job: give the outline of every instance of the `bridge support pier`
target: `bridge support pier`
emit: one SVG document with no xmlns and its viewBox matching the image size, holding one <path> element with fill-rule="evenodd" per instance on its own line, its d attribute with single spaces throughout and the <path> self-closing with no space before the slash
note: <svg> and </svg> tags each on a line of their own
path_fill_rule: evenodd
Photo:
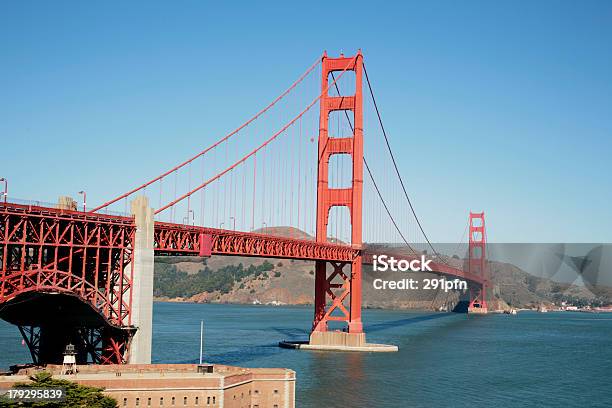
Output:
<svg viewBox="0 0 612 408">
<path fill-rule="evenodd" d="M 346 207 L 350 215 L 350 227 L 351 247 L 359 252 L 351 261 L 345 262 L 318 260 L 315 265 L 315 309 L 312 330 L 309 344 L 286 343 L 287 347 L 323 350 L 352 351 L 397 351 L 397 346 L 367 344 L 361 318 L 362 284 L 362 221 L 363 179 L 363 103 L 362 91 L 363 57 L 360 50 L 354 57 L 329 58 L 325 52 L 321 65 L 321 89 L 318 148 L 316 243 L 327 243 L 330 210 L 335 207 Z M 330 158 L 335 155 L 350 155 L 352 162 L 352 180 L 350 186 L 330 186 Z M 345 137 L 329 133 L 329 116 L 332 111 L 353 111 L 352 135 Z M 330 76 L 335 72 L 340 72 L 338 78 L 346 71 L 353 71 L 355 75 L 355 94 L 345 95 L 332 96 L 330 90 L 336 88 L 336 80 L 330 83 Z M 340 330 L 330 331 L 329 322 L 341 325 Z"/>
<path fill-rule="evenodd" d="M 361 248 L 362 240 L 363 146 L 362 55 L 360 51 L 355 57 L 328 58 L 325 53 L 322 60 L 322 76 L 321 88 L 323 95 L 320 102 L 320 115 L 318 151 L 317 218 L 316 241 L 322 243 L 327 242 L 330 211 L 332 207 L 348 207 L 351 219 L 351 243 L 354 248 Z M 312 332 L 310 338 L 310 345 L 343 345 L 360 346 L 366 344 L 361 319 L 361 282 L 362 258 L 360 254 L 351 262 L 332 262 L 321 260 L 316 262 L 315 289 L 315 311 Z M 340 154 L 350 155 L 352 160 L 352 184 L 345 188 L 334 188 L 329 186 L 329 163 L 331 157 Z M 331 112 L 340 110 L 352 111 L 354 115 L 353 134 L 349 137 L 341 137 L 329 134 L 329 116 Z M 355 72 L 355 94 L 350 96 L 330 96 L 329 88 L 334 86 L 329 81 L 329 75 L 344 70 Z M 328 324 L 331 320 L 346 323 L 342 331 L 328 332 Z"/>
<path fill-rule="evenodd" d="M 133 273 L 131 325 L 137 329 L 130 343 L 128 360 L 128 364 L 151 364 L 152 334 L 153 283 L 154 263 L 154 216 L 153 209 L 149 207 L 148 198 L 140 195 L 131 202 L 131 212 L 135 219 L 136 229 L 133 252 L 133 262 L 131 266 Z"/>
<path fill-rule="evenodd" d="M 315 290 L 315 316 L 313 324 L 313 330 L 310 337 L 310 345 L 317 345 L 362 346 L 366 344 L 361 317 L 361 280 L 362 260 L 360 256 L 351 263 L 316 261 Z M 346 326 L 343 331 L 329 331 L 328 323 L 333 321 L 344 322 Z M 331 269 L 329 274 L 327 265 L 331 265 Z M 350 266 L 350 271 L 344 269 Z"/>
<path fill-rule="evenodd" d="M 470 303 L 468 309 L 468 314 L 488 314 L 488 306 L 486 300 L 486 288 L 483 286 L 477 293 L 475 296 L 470 295 Z"/>
</svg>

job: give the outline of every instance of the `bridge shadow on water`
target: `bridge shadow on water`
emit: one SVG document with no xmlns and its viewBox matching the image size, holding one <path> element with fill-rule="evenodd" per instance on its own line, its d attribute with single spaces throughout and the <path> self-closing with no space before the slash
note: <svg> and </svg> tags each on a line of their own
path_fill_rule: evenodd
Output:
<svg viewBox="0 0 612 408">
<path fill-rule="evenodd" d="M 420 322 L 451 316 L 457 314 L 453 312 L 442 313 L 438 312 L 424 315 L 401 319 L 372 324 L 364 324 L 364 330 L 366 333 L 380 331 L 396 327 L 419 323 Z M 286 337 L 284 339 L 296 340 L 299 337 L 306 341 L 309 338 L 310 332 L 309 330 L 294 328 L 273 328 L 273 330 Z"/>
<path fill-rule="evenodd" d="M 364 330 L 366 334 L 370 332 L 375 332 L 393 328 L 401 326 L 405 326 L 410 324 L 414 324 L 425 321 L 432 320 L 453 315 L 455 313 L 434 313 L 413 317 L 388 321 L 369 325 L 367 324 L 364 325 Z"/>
<path fill-rule="evenodd" d="M 295 328 L 272 328 L 272 330 L 284 336 L 283 340 L 288 339 L 294 339 L 297 337 L 303 337 L 308 340 L 310 333 L 310 331 L 305 329 Z"/>
<path fill-rule="evenodd" d="M 283 352 L 288 352 L 288 350 L 279 348 L 276 341 L 272 343 L 265 343 L 257 344 L 241 347 L 221 353 L 216 353 L 208 354 L 205 360 L 210 363 L 233 365 L 238 365 L 247 363 Z M 456 313 L 433 313 L 408 318 L 392 320 L 384 322 L 364 325 L 364 329 L 366 333 L 376 332 L 417 323 L 433 320 L 453 315 Z M 299 328 L 273 327 L 269 330 L 279 334 L 278 341 L 283 340 L 307 340 L 310 334 L 309 330 Z M 180 361 L 174 361 L 174 363 L 192 364 L 197 363 L 197 359 L 191 359 Z"/>
</svg>

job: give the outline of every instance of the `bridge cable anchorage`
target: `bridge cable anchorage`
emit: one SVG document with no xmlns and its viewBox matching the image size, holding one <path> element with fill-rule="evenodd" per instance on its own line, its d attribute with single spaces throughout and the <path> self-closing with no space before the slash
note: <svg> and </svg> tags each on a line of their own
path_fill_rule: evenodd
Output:
<svg viewBox="0 0 612 408">
<path fill-rule="evenodd" d="M 260 117 L 274 106 L 300 84 L 321 62 L 321 57 L 318 57 L 316 61 L 287 89 L 275 99 L 240 126 L 212 145 L 208 147 L 189 159 L 158 176 L 139 186 L 91 210 L 90 212 L 96 212 L 122 199 L 127 197 L 164 178 L 174 172 L 189 164 L 200 157 L 204 155 L 222 143 L 228 140 L 254 121 Z"/>
<path fill-rule="evenodd" d="M 368 84 L 369 92 L 371 96 L 379 122 L 386 144 L 389 153 L 396 173 L 400 182 L 404 195 L 406 198 L 412 213 L 422 234 L 435 255 L 445 263 L 448 264 L 440 255 L 433 246 L 424 230 L 415 210 L 411 200 L 408 194 L 404 183 L 400 173 L 386 133 L 378 107 L 368 75 L 366 67 L 364 62 L 363 66 L 365 77 Z"/>
<path fill-rule="evenodd" d="M 155 212 L 156 215 L 173 206 L 184 199 L 191 196 L 196 192 L 204 188 L 211 183 L 217 180 L 238 166 L 246 162 L 251 157 L 264 148 L 277 138 L 282 133 L 295 123 L 319 101 L 324 95 L 328 93 L 330 87 L 336 83 L 343 75 L 347 71 L 349 67 L 353 66 L 356 60 L 357 56 L 354 56 L 341 72 L 337 79 L 318 95 L 311 103 L 288 123 L 252 151 L 228 167 L 220 173 L 210 179 L 158 209 Z"/>
<path fill-rule="evenodd" d="M 363 159 L 366 170 L 371 180 L 379 198 L 384 207 L 386 212 L 394 226 L 396 230 L 404 242 L 411 251 L 416 255 L 417 251 L 411 246 L 400 229 L 398 224 L 394 218 L 375 180 L 372 172 L 370 169 L 364 154 L 364 159 Z M 344 112 L 347 121 L 350 127 L 352 132 L 354 133 L 354 127 L 346 110 Z M 332 80 L 334 80 L 334 83 L 337 94 L 341 96 L 337 82 L 333 72 L 331 72 Z"/>
</svg>

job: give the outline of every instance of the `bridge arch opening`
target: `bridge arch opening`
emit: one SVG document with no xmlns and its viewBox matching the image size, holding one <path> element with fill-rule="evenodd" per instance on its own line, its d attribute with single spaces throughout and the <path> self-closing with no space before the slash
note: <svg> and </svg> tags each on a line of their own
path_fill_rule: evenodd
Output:
<svg viewBox="0 0 612 408">
<path fill-rule="evenodd" d="M 116 355 L 115 350 L 122 354 L 125 350 L 125 346 L 133 334 L 135 329 L 128 327 L 118 327 L 109 322 L 98 310 L 75 294 L 56 292 L 27 291 L 4 303 L 0 311 L 0 318 L 18 327 L 30 352 L 34 364 L 62 364 L 64 348 L 69 344 L 75 345 L 77 364 L 110 362 L 121 363 L 123 356 Z"/>
</svg>

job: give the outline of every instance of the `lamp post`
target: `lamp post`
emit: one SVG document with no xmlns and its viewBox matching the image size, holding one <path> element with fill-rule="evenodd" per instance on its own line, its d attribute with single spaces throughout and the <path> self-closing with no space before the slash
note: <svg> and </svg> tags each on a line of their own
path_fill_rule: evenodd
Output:
<svg viewBox="0 0 612 408">
<path fill-rule="evenodd" d="M 187 224 L 189 224 L 189 213 L 191 212 L 190 205 L 190 200 L 191 196 L 189 195 L 187 198 Z"/>
<path fill-rule="evenodd" d="M 221 222 L 219 226 L 219 229 L 222 229 L 222 227 L 224 224 L 224 222 Z"/>
<path fill-rule="evenodd" d="M 0 178 L 0 182 L 4 182 L 4 193 L 3 191 L 4 200 L 5 204 L 7 202 L 8 190 L 8 182 L 6 178 Z"/>
<path fill-rule="evenodd" d="M 267 226 L 266 222 L 262 222 L 263 231 L 264 235 L 266 232 Z"/>
<path fill-rule="evenodd" d="M 79 195 L 83 195 L 83 212 L 86 212 L 86 191 L 82 190 L 78 192 Z"/>
<path fill-rule="evenodd" d="M 236 227 L 235 229 L 236 222 L 235 224 L 236 220 L 235 217 L 231 216 L 233 217 L 230 217 L 230 220 L 232 220 L 233 226 L 232 228 L 235 232 Z"/>
<path fill-rule="evenodd" d="M 194 211 L 192 210 L 188 210 L 187 215 L 187 216 L 183 218 L 183 223 L 188 225 L 193 225 L 194 224 L 193 222 L 190 224 L 189 219 L 190 218 L 189 216 L 191 213 L 191 217 L 192 221 L 194 221 Z"/>
</svg>

